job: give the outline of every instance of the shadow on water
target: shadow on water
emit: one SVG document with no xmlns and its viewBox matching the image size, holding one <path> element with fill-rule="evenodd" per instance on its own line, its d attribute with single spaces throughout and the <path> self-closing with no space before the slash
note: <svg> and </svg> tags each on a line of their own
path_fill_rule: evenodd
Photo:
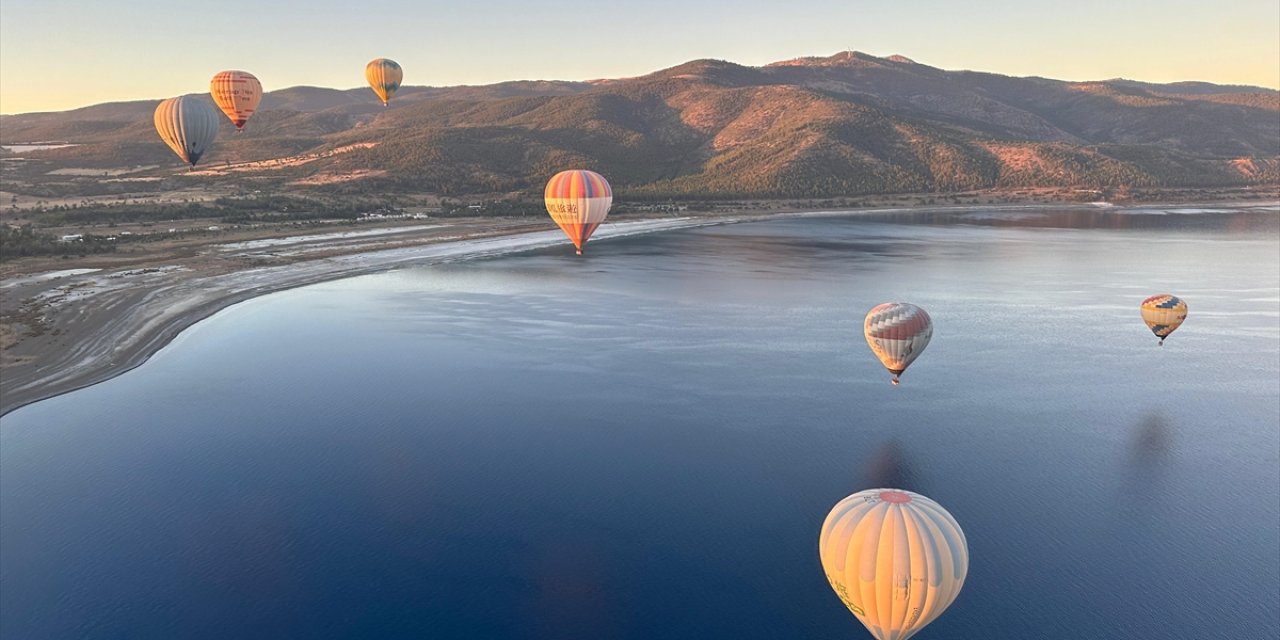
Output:
<svg viewBox="0 0 1280 640">
<path fill-rule="evenodd" d="M 1122 490 L 1126 498 L 1141 503 L 1154 497 L 1165 483 L 1166 470 L 1174 447 L 1174 426 L 1165 414 L 1158 411 L 1147 412 L 1134 426 L 1129 439 L 1127 456 L 1124 461 L 1125 470 L 1121 476 L 1123 483 Z"/>
<path fill-rule="evenodd" d="M 894 488 L 903 489 L 923 494 L 927 494 L 914 465 L 905 449 L 897 438 L 891 438 L 875 450 L 863 467 L 863 488 Z"/>
<path fill-rule="evenodd" d="M 1135 467 L 1148 467 L 1161 464 L 1173 447 L 1173 431 L 1169 419 L 1161 413 L 1153 412 L 1143 417 L 1135 427 L 1131 444 L 1131 461 Z"/>
<path fill-rule="evenodd" d="M 608 542 L 601 540 L 568 538 L 531 550 L 529 564 L 524 573 L 531 578 L 533 595 L 518 603 L 530 627 L 526 630 L 547 638 L 560 637 L 602 638 L 625 636 L 629 616 L 624 603 L 617 600 L 609 586 L 620 578 L 610 574 L 611 564 L 607 558 Z"/>
</svg>

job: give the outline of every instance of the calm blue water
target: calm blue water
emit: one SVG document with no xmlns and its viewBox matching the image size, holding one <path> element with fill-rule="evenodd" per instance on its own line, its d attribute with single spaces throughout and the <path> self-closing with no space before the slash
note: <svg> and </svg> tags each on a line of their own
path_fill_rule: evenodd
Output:
<svg viewBox="0 0 1280 640">
<path fill-rule="evenodd" d="M 7 638 L 868 638 L 826 584 L 816 552 L 819 527 L 832 504 L 858 489 L 890 485 L 922 492 L 949 508 L 968 534 L 972 569 L 957 602 L 918 638 L 1189 639 L 1280 637 L 1280 214 L 1026 212 L 794 219 L 597 242 L 584 260 L 567 248 L 367 276 L 284 292 L 237 305 L 192 328 L 141 368 L 105 383 L 13 412 L 0 427 L 0 634 Z M 935 318 L 935 339 L 896 389 L 866 346 L 860 327 L 867 309 L 890 299 L 917 303 Z M 1161 291 L 1185 297 L 1192 315 L 1161 349 L 1138 317 L 1138 302 Z"/>
</svg>

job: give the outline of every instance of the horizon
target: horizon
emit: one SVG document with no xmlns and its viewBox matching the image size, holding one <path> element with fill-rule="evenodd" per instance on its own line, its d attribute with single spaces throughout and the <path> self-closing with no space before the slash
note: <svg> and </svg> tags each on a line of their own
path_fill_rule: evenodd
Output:
<svg viewBox="0 0 1280 640">
<path fill-rule="evenodd" d="M 938 68 L 1080 82 L 1126 79 L 1147 83 L 1198 82 L 1280 89 L 1280 4 L 1245 0 L 1228 7 L 1161 7 L 1147 1 L 1120 8 L 1089 0 L 1066 8 L 1049 2 L 1017 3 L 989 0 L 980 12 L 969 6 L 856 7 L 813 1 L 791 7 L 742 8 L 720 1 L 603 9 L 583 16 L 556 2 L 478 8 L 467 6 L 399 6 L 393 2 L 373 2 L 359 8 L 360 17 L 393 20 L 383 30 L 351 28 L 351 7 L 323 0 L 301 15 L 288 6 L 259 7 L 250 12 L 196 10 L 145 0 L 132 0 L 124 10 L 80 1 L 57 7 L 25 0 L 15 0 L 0 7 L 0 114 L 64 111 L 103 103 L 157 99 L 206 91 L 209 77 L 224 69 L 242 69 L 258 75 L 267 91 L 303 86 L 343 89 L 361 87 L 363 66 L 371 58 L 386 56 L 404 65 L 406 86 L 442 87 L 528 80 L 582 81 L 635 77 L 697 59 L 720 59 L 751 66 L 842 51 L 883 51 Z M 569 44 L 597 34 L 602 23 L 611 46 L 585 48 Z M 136 15 L 148 15 L 149 28 L 136 29 Z M 50 82 L 49 69 L 57 69 L 57 82 Z M 484 48 L 474 45 L 482 29 Z M 680 22 L 666 19 L 678 10 Z"/>
<path fill-rule="evenodd" d="M 757 68 L 803 59 L 822 60 L 849 53 L 866 55 L 881 59 L 887 59 L 895 56 L 906 58 L 914 63 L 948 72 L 966 72 L 987 73 L 1021 79 L 1036 78 L 1069 83 L 1115 82 L 1120 81 L 1159 85 L 1186 84 L 1209 84 L 1226 88 L 1235 87 L 1280 92 L 1280 88 L 1245 84 L 1230 84 L 1195 78 L 1189 78 L 1165 81 L 1155 81 L 1141 78 L 1123 77 L 1071 79 L 1053 77 L 1038 74 L 1024 75 L 1010 75 L 982 69 L 965 69 L 940 67 L 900 53 L 874 54 L 863 51 L 847 49 L 827 55 L 804 55 L 751 65 L 722 58 L 696 58 L 631 76 L 599 77 L 580 79 L 550 78 L 519 78 L 503 79 L 485 83 L 438 84 L 423 84 L 405 83 L 401 88 L 440 89 L 463 87 L 479 87 L 522 82 L 564 82 L 587 83 L 621 81 L 638 78 L 697 61 L 719 61 L 746 67 Z M 60 109 L 11 113 L 0 111 L 0 116 L 16 116 L 46 113 L 59 113 L 109 104 L 120 104 L 134 102 L 160 101 L 172 97 L 192 95 L 207 95 L 208 91 L 197 90 L 170 96 L 135 97 L 86 104 Z M 343 92 L 368 90 L 367 84 L 344 87 L 309 84 L 297 84 L 274 88 L 264 88 L 264 94 L 297 89 L 317 89 Z"/>
</svg>

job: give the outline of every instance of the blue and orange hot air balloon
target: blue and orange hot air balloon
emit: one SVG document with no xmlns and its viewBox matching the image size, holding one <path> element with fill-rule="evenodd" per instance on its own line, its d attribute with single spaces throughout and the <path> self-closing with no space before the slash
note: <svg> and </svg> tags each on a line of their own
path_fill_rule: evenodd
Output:
<svg viewBox="0 0 1280 640">
<path fill-rule="evenodd" d="M 1161 347 L 1165 339 L 1184 322 L 1189 310 L 1184 300 L 1169 294 L 1158 294 L 1145 299 L 1140 306 L 1142 318 L 1146 324 L 1160 340 Z"/>
<path fill-rule="evenodd" d="M 591 235 L 606 217 L 613 199 L 610 185 L 600 174 L 586 170 L 568 170 L 556 174 L 547 184 L 544 194 L 546 210 L 574 244 L 578 255 L 582 255 L 583 247 Z"/>
<path fill-rule="evenodd" d="M 403 80 L 403 70 L 397 62 L 384 58 L 378 58 L 369 62 L 366 66 L 365 73 L 367 81 L 385 107 L 401 85 Z"/>
</svg>

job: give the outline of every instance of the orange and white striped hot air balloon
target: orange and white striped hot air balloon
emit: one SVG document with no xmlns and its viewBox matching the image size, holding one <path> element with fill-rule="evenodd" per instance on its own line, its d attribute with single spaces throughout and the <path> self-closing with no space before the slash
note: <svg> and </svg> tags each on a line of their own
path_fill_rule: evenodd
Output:
<svg viewBox="0 0 1280 640">
<path fill-rule="evenodd" d="M 213 77 L 210 83 L 210 93 L 215 103 L 236 127 L 238 131 L 242 130 L 245 124 L 254 113 L 262 98 L 262 86 L 254 75 L 244 71 L 229 70 L 220 72 Z"/>
<path fill-rule="evenodd" d="M 1188 309 L 1187 304 L 1181 298 L 1168 294 L 1158 294 L 1145 299 L 1140 306 L 1142 318 L 1146 324 L 1160 340 L 1158 344 L 1162 346 L 1165 339 L 1186 320 Z"/>
<path fill-rule="evenodd" d="M 824 522 L 819 539 L 820 560 L 830 585 L 845 605 L 877 640 L 907 640 L 942 614 L 955 600 L 963 586 L 968 571 L 969 557 L 966 536 L 952 515 L 931 499 L 916 493 L 895 489 L 870 489 L 850 495 L 835 505 Z"/>
<path fill-rule="evenodd" d="M 867 315 L 864 322 L 864 335 L 871 349 L 893 376 L 892 383 L 899 384 L 899 377 L 920 354 L 930 342 L 933 332 L 933 326 L 930 316 L 920 307 L 906 303 L 893 302 L 881 304 L 873 308 Z"/>
<path fill-rule="evenodd" d="M 609 183 L 599 174 L 586 170 L 568 170 L 556 174 L 547 184 L 544 194 L 546 208 L 551 217 L 574 243 L 578 255 L 582 255 L 583 247 L 591 235 L 604 220 L 612 204 L 612 192 Z"/>
</svg>

